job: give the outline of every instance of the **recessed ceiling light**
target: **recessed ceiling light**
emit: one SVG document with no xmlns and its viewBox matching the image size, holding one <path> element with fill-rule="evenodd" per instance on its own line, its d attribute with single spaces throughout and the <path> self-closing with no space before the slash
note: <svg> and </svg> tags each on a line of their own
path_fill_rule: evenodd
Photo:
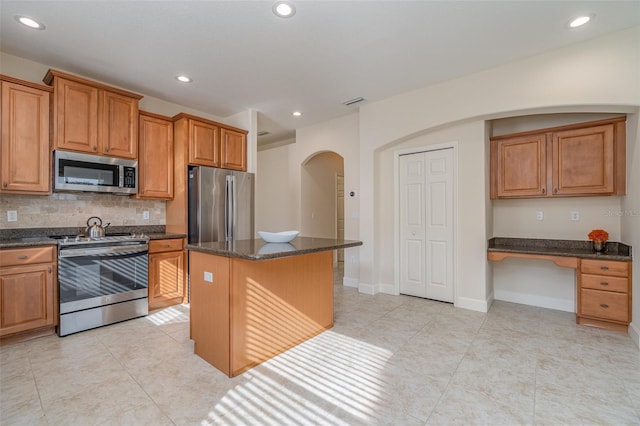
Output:
<svg viewBox="0 0 640 426">
<path fill-rule="evenodd" d="M 273 9 L 274 14 L 279 17 L 283 18 L 287 18 L 291 17 L 295 14 L 296 10 L 294 5 L 287 1 L 279 1 L 274 4 Z"/>
<path fill-rule="evenodd" d="M 296 117 L 298 117 L 302 116 L 302 112 L 298 111 L 294 111 L 293 113 L 292 111 L 292 115 Z"/>
<path fill-rule="evenodd" d="M 45 26 L 34 19 L 23 15 L 15 15 L 15 18 L 19 23 L 32 29 L 36 29 L 41 30 L 45 29 Z"/>
<path fill-rule="evenodd" d="M 192 79 L 189 77 L 185 75 L 179 75 L 175 77 L 178 81 L 184 83 L 188 83 L 192 82 Z"/>
<path fill-rule="evenodd" d="M 592 16 L 590 16 L 584 15 L 586 16 L 581 16 L 574 19 L 570 21 L 569 26 L 571 28 L 576 28 L 584 25 L 589 22 L 592 18 Z"/>
</svg>

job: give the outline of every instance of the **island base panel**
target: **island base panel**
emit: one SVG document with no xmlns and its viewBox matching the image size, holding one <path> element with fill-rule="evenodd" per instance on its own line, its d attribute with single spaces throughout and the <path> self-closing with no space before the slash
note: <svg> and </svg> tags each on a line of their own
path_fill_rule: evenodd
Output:
<svg viewBox="0 0 640 426">
<path fill-rule="evenodd" d="M 190 316 L 191 338 L 194 342 L 194 352 L 225 374 L 230 375 L 230 368 L 229 303 L 230 293 L 229 283 L 230 259 L 225 257 L 211 255 L 190 251 Z M 205 273 L 212 273 L 212 282 L 204 280 Z"/>
<path fill-rule="evenodd" d="M 232 375 L 236 375 L 308 339 L 333 326 L 333 251 L 322 252 L 262 261 L 254 261 L 239 259 L 232 259 L 231 332 L 231 344 L 232 348 L 231 363 Z"/>
</svg>

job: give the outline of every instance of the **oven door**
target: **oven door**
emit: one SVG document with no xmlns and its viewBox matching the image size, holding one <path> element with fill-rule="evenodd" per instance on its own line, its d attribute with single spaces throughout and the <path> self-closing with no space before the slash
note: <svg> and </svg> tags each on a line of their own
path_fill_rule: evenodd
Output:
<svg viewBox="0 0 640 426">
<path fill-rule="evenodd" d="M 142 245 L 89 248 L 77 248 L 61 249 L 59 253 L 58 274 L 60 306 L 60 314 L 62 314 L 148 297 L 148 244 Z"/>
</svg>

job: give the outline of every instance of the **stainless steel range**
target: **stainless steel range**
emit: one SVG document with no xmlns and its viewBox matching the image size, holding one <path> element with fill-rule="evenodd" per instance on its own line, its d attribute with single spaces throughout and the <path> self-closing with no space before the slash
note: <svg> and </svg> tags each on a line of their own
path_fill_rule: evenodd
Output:
<svg viewBox="0 0 640 426">
<path fill-rule="evenodd" d="M 60 311 L 60 322 L 57 333 L 62 336 L 146 315 L 148 314 L 148 237 L 144 235 L 127 234 L 125 235 L 111 235 L 99 238 L 92 238 L 81 236 L 51 237 L 58 239 L 58 272 Z"/>
</svg>

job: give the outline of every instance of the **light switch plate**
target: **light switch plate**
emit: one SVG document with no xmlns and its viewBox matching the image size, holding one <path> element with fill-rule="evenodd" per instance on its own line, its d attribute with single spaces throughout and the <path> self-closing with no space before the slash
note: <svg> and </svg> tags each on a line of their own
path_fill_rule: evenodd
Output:
<svg viewBox="0 0 640 426">
<path fill-rule="evenodd" d="M 536 220 L 541 221 L 544 219 L 544 215 L 543 211 L 537 211 L 536 214 Z"/>
<path fill-rule="evenodd" d="M 8 212 L 7 210 L 7 222 L 15 222 L 18 220 L 17 215 L 17 211 L 13 210 L 9 210 Z"/>
<path fill-rule="evenodd" d="M 143 219 L 145 220 L 149 220 L 150 216 L 149 213 L 150 212 L 146 210 L 144 211 L 143 212 Z"/>
<path fill-rule="evenodd" d="M 572 211 L 571 214 L 571 220 L 574 221 L 579 221 L 580 219 L 580 215 L 578 211 Z"/>
<path fill-rule="evenodd" d="M 206 272 L 205 270 L 204 275 L 204 281 L 213 283 L 213 274 L 210 272 Z"/>
</svg>

